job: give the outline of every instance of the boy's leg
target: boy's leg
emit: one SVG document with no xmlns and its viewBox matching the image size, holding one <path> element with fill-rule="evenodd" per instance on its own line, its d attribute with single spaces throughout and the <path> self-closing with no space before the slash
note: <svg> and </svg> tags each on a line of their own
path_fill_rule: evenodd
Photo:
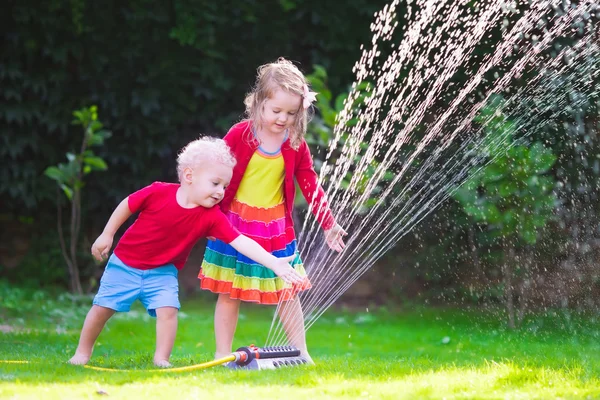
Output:
<svg viewBox="0 0 600 400">
<path fill-rule="evenodd" d="M 240 300 L 238 299 L 231 299 L 229 294 L 219 294 L 215 310 L 214 321 L 214 325 L 216 344 L 216 349 L 215 358 L 219 358 L 227 356 L 232 353 L 232 344 L 237 324 L 239 314 Z"/>
<path fill-rule="evenodd" d="M 278 312 L 288 339 L 289 344 L 300 350 L 301 354 L 310 364 L 315 364 L 307 351 L 306 338 L 304 326 L 304 319 L 300 301 L 296 295 L 293 299 L 285 302 L 278 308 Z"/>
<path fill-rule="evenodd" d="M 77 365 L 82 365 L 87 363 L 91 356 L 95 342 L 107 321 L 115 312 L 115 310 L 97 305 L 93 305 L 86 317 L 82 330 L 78 346 L 74 356 L 69 361 L 69 363 Z"/>
<path fill-rule="evenodd" d="M 176 335 L 178 323 L 178 308 L 172 307 L 161 307 L 156 309 L 157 322 L 156 323 L 156 349 L 154 357 L 154 364 L 161 367 L 167 367 L 171 366 L 169 360 L 174 343 Z"/>
</svg>

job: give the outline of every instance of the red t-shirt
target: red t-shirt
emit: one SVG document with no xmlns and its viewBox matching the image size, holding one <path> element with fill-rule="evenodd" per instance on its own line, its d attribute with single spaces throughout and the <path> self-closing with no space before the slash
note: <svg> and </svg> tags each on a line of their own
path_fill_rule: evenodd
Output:
<svg viewBox="0 0 600 400">
<path fill-rule="evenodd" d="M 125 233 L 115 248 L 114 253 L 128 266 L 143 270 L 151 269 L 173 263 L 177 269 L 182 269 L 195 243 L 202 237 L 213 236 L 229 244 L 241 234 L 231 224 L 219 207 L 206 208 L 201 206 L 189 209 L 181 207 L 176 201 L 176 193 L 180 185 L 171 183 L 156 182 L 130 195 L 128 199 L 129 210 L 134 213 L 140 211 L 136 220 Z"/>
</svg>

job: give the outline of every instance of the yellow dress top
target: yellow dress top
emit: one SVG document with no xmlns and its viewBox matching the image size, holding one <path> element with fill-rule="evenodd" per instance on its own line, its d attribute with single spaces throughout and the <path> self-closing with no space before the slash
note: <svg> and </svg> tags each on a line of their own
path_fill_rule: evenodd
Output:
<svg viewBox="0 0 600 400">
<path fill-rule="evenodd" d="M 254 153 L 245 171 L 235 197 L 238 201 L 250 206 L 264 208 L 271 208 L 284 203 L 283 185 L 285 174 L 285 169 L 283 157 L 280 150 L 275 154 L 268 154 L 264 152 L 259 148 Z"/>
</svg>

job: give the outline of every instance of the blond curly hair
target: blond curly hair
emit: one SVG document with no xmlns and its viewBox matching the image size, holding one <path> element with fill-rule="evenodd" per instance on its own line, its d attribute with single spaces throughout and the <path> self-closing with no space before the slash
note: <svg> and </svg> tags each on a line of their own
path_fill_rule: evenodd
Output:
<svg viewBox="0 0 600 400">
<path fill-rule="evenodd" d="M 227 144 L 224 140 L 212 137 L 205 136 L 188 143 L 179 153 L 177 159 L 177 174 L 181 183 L 183 172 L 186 168 L 196 168 L 207 163 L 219 163 L 232 168 L 236 165 L 236 160 Z"/>
<path fill-rule="evenodd" d="M 290 61 L 280 57 L 276 62 L 269 63 L 261 66 L 257 69 L 257 76 L 255 84 L 251 92 L 246 95 L 244 102 L 248 119 L 250 119 L 256 127 L 260 129 L 263 116 L 263 110 L 265 102 L 271 98 L 279 88 L 280 89 L 290 94 L 304 96 L 304 86 L 309 84 L 300 70 Z M 290 128 L 289 136 L 291 147 L 297 150 L 306 132 L 307 126 L 313 114 L 312 106 L 305 109 L 301 104 L 294 123 Z"/>
</svg>

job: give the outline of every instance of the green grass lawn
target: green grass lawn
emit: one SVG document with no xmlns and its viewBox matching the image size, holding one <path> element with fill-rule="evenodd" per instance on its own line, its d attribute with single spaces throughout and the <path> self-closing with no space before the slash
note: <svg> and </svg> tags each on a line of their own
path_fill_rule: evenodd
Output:
<svg viewBox="0 0 600 400">
<path fill-rule="evenodd" d="M 182 373 L 150 372 L 154 343 L 154 323 L 139 306 L 131 313 L 119 314 L 109 322 L 95 349 L 91 365 L 136 370 L 132 372 L 101 372 L 65 364 L 75 349 L 81 325 L 91 299 L 54 298 L 44 293 L 12 289 L 0 283 L 0 371 L 0 398 L 64 399 L 71 398 L 124 398 L 163 399 L 173 395 L 178 400 L 200 398 L 204 399 L 285 398 L 458 399 L 543 399 L 600 398 L 600 327 L 595 317 L 556 312 L 529 318 L 521 330 L 508 332 L 498 318 L 501 314 L 470 310 L 410 307 L 352 312 L 337 310 L 326 313 L 308 332 L 309 347 L 317 365 L 266 371 L 234 371 L 221 367 Z M 185 366 L 211 360 L 214 349 L 212 322 L 213 298 L 204 296 L 200 299 L 184 301 L 180 318 L 180 327 L 172 359 L 175 366 Z M 234 346 L 263 345 L 270 325 L 273 308 L 246 305 L 243 309 Z M 6 364 L 7 360 L 29 362 Z"/>
</svg>

